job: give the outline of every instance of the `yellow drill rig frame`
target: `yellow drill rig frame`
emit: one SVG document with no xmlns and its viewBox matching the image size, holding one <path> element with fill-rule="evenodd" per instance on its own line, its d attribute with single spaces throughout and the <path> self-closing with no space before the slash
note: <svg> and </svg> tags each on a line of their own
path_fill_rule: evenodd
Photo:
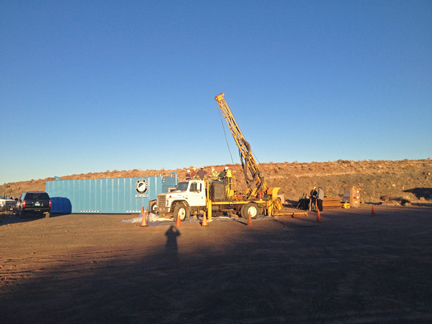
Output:
<svg viewBox="0 0 432 324">
<path fill-rule="evenodd" d="M 282 208 L 282 204 L 277 195 L 280 187 L 269 187 L 266 182 L 257 162 L 253 156 L 250 144 L 245 139 L 224 97 L 224 93 L 215 96 L 215 98 L 234 139 L 239 149 L 239 151 L 245 178 L 248 188 L 244 196 L 245 199 L 252 200 L 260 199 L 267 201 L 267 209 L 270 216 Z M 252 178 L 249 178 L 247 173 L 249 171 Z M 259 198 L 259 193 L 263 196 Z"/>
</svg>

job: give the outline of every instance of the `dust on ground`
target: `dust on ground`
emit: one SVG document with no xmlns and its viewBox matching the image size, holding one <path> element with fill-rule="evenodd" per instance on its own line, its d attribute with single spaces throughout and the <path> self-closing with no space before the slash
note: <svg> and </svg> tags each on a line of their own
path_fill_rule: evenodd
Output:
<svg viewBox="0 0 432 324">
<path fill-rule="evenodd" d="M 432 242 L 431 237 L 432 209 L 424 207 L 385 207 L 375 206 L 376 216 L 371 216 L 371 208 L 324 210 L 319 224 L 314 211 L 307 217 L 282 217 L 258 221 L 249 226 L 240 220 L 227 222 L 212 221 L 207 228 L 195 222 L 183 222 L 181 226 L 168 225 L 145 227 L 121 221 L 137 215 L 103 215 L 85 214 L 57 215 L 53 217 L 21 220 L 12 216 L 2 216 L 0 224 L 1 251 L 0 258 L 0 311 L 4 323 L 247 323 L 430 323 L 432 319 Z"/>
</svg>

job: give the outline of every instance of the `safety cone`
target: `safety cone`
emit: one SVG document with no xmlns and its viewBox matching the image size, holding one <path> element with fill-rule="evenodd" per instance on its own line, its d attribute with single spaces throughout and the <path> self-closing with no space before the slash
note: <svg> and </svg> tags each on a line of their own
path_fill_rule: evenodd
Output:
<svg viewBox="0 0 432 324">
<path fill-rule="evenodd" d="M 251 214 L 249 211 L 248 217 L 248 221 L 247 225 L 249 226 L 253 226 L 251 215 Z"/>
<path fill-rule="evenodd" d="M 375 216 L 375 212 L 374 205 L 372 205 L 371 216 Z"/>
<path fill-rule="evenodd" d="M 142 207 L 140 215 L 142 215 L 142 222 L 140 226 L 142 227 L 146 227 L 148 226 L 146 216 L 147 216 L 147 212 L 144 212 L 144 208 Z"/>
<path fill-rule="evenodd" d="M 317 222 L 321 222 L 321 218 L 320 211 L 318 208 L 317 217 Z"/>
<path fill-rule="evenodd" d="M 181 221 L 179 213 L 177 216 L 176 222 L 176 226 L 181 226 Z"/>
<path fill-rule="evenodd" d="M 204 212 L 203 215 L 202 226 L 208 226 L 206 215 L 206 212 Z"/>
</svg>

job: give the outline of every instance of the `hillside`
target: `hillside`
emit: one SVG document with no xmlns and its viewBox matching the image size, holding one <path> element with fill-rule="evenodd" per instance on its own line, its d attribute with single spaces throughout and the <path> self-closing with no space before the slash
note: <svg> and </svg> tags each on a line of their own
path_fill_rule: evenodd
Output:
<svg viewBox="0 0 432 324">
<path fill-rule="evenodd" d="M 410 204 L 432 206 L 432 161 L 429 159 L 415 160 L 387 161 L 382 160 L 376 161 L 372 160 L 356 161 L 340 160 L 332 162 L 292 163 L 261 163 L 260 167 L 269 185 L 280 187 L 280 193 L 284 194 L 286 199 L 295 201 L 314 186 L 322 186 L 328 198 L 342 198 L 344 188 L 352 186 L 361 188 L 361 203 L 381 203 L 387 205 Z M 173 171 L 177 172 L 180 179 L 184 179 L 187 168 L 172 170 L 151 170 L 109 171 L 98 173 L 78 174 L 60 177 L 63 179 L 90 179 L 128 177 L 144 177 L 158 175 L 169 176 Z M 31 191 L 45 191 L 45 181 L 55 179 L 46 177 L 46 179 L 34 180 L 11 183 L 7 183 L 0 186 L 0 194 L 19 198 L 22 192 Z M 237 179 L 237 186 L 239 193 L 245 190 L 244 176 L 240 164 L 230 165 L 232 173 Z M 210 173 L 212 167 L 219 171 L 225 166 L 215 165 L 217 166 L 206 166 L 205 170 Z"/>
</svg>

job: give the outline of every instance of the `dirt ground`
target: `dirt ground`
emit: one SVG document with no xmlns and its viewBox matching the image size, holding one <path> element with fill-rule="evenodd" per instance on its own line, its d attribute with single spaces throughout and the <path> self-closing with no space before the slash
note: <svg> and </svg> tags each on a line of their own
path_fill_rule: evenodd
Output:
<svg viewBox="0 0 432 324">
<path fill-rule="evenodd" d="M 102 215 L 76 214 L 24 220 L 4 215 L 0 217 L 0 313 L 2 323 L 306 323 L 432 323 L 432 207 L 377 207 L 375 216 L 371 216 L 371 208 L 325 210 L 318 224 L 316 212 L 311 212 L 308 217 L 285 218 L 256 220 L 251 227 L 240 221 L 212 221 L 207 228 L 195 222 L 185 222 L 177 227 L 173 223 L 143 228 L 136 224 L 120 222 L 137 215 Z"/>
</svg>

